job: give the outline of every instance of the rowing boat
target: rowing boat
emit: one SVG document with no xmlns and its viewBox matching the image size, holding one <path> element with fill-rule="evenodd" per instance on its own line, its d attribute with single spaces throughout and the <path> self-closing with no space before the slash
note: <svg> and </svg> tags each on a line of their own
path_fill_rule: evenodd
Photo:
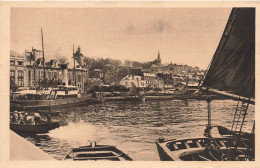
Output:
<svg viewBox="0 0 260 168">
<path fill-rule="evenodd" d="M 77 148 L 72 148 L 66 155 L 63 159 L 63 160 L 78 161 L 91 161 L 89 160 L 96 161 L 100 161 L 98 160 L 107 161 L 132 161 L 133 159 L 123 152 L 115 147 L 116 146 L 104 145 L 96 145 L 95 143 L 93 147 L 91 142 L 91 144 L 87 146 L 81 146 Z"/>
</svg>

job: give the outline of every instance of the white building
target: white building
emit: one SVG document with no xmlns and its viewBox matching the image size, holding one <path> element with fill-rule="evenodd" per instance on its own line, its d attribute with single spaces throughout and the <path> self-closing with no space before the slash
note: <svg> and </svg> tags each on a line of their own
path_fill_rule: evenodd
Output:
<svg viewBox="0 0 260 168">
<path fill-rule="evenodd" d="M 120 85 L 123 85 L 127 87 L 128 88 L 132 87 L 131 86 L 131 83 L 134 83 L 137 88 L 145 88 L 146 86 L 146 80 L 142 79 L 142 77 L 140 76 L 136 76 L 128 75 L 126 76 L 120 80 Z"/>
<path fill-rule="evenodd" d="M 159 80 L 161 80 L 155 75 L 157 74 L 151 73 L 143 73 L 144 77 L 145 82 L 146 80 L 146 85 L 147 87 L 151 87 L 154 88 L 159 87 L 159 82 L 160 84 Z"/>
</svg>

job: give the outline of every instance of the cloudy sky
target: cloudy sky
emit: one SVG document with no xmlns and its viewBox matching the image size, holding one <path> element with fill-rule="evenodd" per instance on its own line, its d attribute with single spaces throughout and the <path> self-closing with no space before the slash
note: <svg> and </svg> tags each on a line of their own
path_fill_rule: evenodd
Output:
<svg viewBox="0 0 260 168">
<path fill-rule="evenodd" d="M 11 50 L 19 53 L 23 53 L 25 49 L 30 50 L 32 46 L 37 49 L 41 49 L 41 28 L 43 29 L 46 58 L 61 57 L 72 57 L 72 45 L 81 46 L 83 54 L 90 57 L 119 59 L 123 61 L 126 59 L 139 61 L 143 62 L 155 59 L 159 49 L 163 63 L 167 63 L 171 62 L 181 64 L 186 64 L 202 68 L 206 68 L 210 61 L 217 47 L 232 8 L 11 8 Z"/>
</svg>

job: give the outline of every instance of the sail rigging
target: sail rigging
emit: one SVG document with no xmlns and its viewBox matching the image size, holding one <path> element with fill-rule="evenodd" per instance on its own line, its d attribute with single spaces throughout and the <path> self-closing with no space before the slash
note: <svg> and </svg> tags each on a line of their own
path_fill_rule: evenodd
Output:
<svg viewBox="0 0 260 168">
<path fill-rule="evenodd" d="M 203 82 L 202 87 L 211 88 L 227 92 L 246 97 L 255 97 L 255 8 L 233 8 L 224 31 L 221 39 L 216 51 L 213 57 L 210 67 L 207 72 L 206 76 Z"/>
</svg>

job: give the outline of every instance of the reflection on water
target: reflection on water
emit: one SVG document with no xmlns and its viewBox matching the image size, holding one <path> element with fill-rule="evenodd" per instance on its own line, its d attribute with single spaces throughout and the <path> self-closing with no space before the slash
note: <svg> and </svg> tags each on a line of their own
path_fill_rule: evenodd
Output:
<svg viewBox="0 0 260 168">
<path fill-rule="evenodd" d="M 27 136 L 27 139 L 37 145 L 46 152 L 60 160 L 68 152 L 71 147 L 77 147 L 81 145 L 87 145 L 92 141 L 96 141 L 98 144 L 115 145 L 135 160 L 160 160 L 156 149 L 155 142 L 159 137 L 163 137 L 167 139 L 203 136 L 204 129 L 207 122 L 207 105 L 205 101 L 191 100 L 187 101 L 177 100 L 168 100 L 166 101 L 148 101 L 140 103 L 132 102 L 106 102 L 102 104 L 91 105 L 83 107 L 60 109 L 60 119 L 65 120 L 68 124 L 57 129 L 50 131 L 50 133 L 43 135 Z M 229 128 L 231 127 L 234 111 L 236 107 L 236 101 L 228 100 L 214 100 L 212 103 L 212 121 L 213 125 L 221 125 Z M 250 106 L 244 131 L 251 131 L 254 118 L 254 106 Z"/>
</svg>

